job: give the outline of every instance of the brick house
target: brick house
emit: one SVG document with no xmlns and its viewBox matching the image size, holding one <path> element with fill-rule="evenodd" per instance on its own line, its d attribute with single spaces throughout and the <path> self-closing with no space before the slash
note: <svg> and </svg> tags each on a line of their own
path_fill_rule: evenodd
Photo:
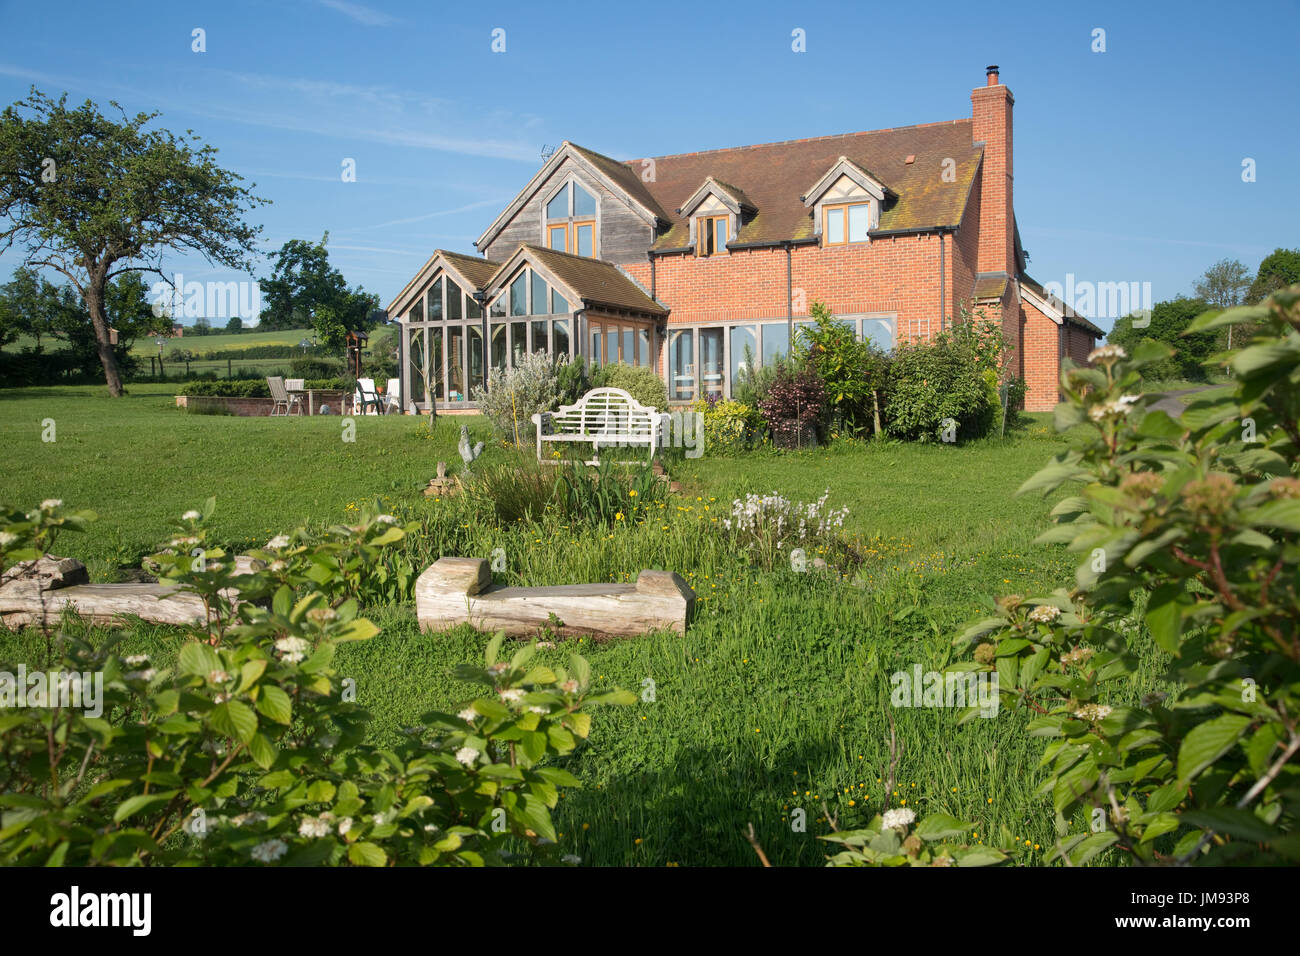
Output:
<svg viewBox="0 0 1300 956">
<path fill-rule="evenodd" d="M 985 85 L 972 91 L 970 119 L 621 162 L 566 141 L 474 242 L 479 257 L 437 250 L 387 308 L 402 324 L 402 395 L 422 400 L 425 356 L 439 409 L 470 409 L 469 388 L 484 381 L 484 341 L 488 367 L 504 367 L 532 350 L 654 367 L 666 382 L 671 403 L 730 393 L 746 362 L 768 363 L 785 354 L 814 302 L 823 302 L 858 334 L 883 348 L 936 335 L 966 306 L 1000 320 L 1013 350 L 1010 373 L 1028 380 L 1027 409 L 1048 411 L 1056 402 L 1061 358 L 1083 362 L 1103 331 L 1052 296 L 1026 274 L 1013 207 L 1012 96 L 989 66 Z"/>
</svg>

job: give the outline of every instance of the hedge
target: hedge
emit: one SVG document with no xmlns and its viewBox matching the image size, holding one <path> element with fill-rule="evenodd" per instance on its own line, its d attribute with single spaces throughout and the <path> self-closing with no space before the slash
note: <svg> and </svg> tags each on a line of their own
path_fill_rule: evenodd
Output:
<svg viewBox="0 0 1300 956">
<path fill-rule="evenodd" d="M 235 379 L 211 381 L 195 381 L 187 382 L 179 388 L 177 394 L 189 396 L 248 397 L 270 397 L 270 392 L 265 378 L 257 379 Z M 307 379 L 304 384 L 306 389 L 351 391 L 354 386 L 353 380 L 342 378 L 329 378 L 325 379 Z"/>
</svg>

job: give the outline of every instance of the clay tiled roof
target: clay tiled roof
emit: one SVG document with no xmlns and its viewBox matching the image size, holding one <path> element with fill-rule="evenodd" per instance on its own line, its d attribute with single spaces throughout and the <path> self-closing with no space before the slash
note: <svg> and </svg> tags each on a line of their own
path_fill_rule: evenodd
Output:
<svg viewBox="0 0 1300 956">
<path fill-rule="evenodd" d="M 1057 300 L 1066 321 L 1084 329 L 1099 339 L 1107 334 L 1099 327 L 1065 303 Z M 1026 274 L 1022 273 L 1020 277 L 1021 284 L 1033 290 L 1039 296 L 1045 299 L 1050 297 L 1043 286 Z"/>
<path fill-rule="evenodd" d="M 501 263 L 479 257 L 439 250 L 440 254 L 467 279 L 474 283 L 475 290 L 480 290 L 484 288 L 498 269 Z"/>
<path fill-rule="evenodd" d="M 613 264 L 602 260 L 574 255 L 530 244 L 520 244 L 527 258 L 541 265 L 580 296 L 588 306 L 630 310 L 655 315 L 666 315 L 669 310 L 655 301 L 635 281 Z"/>
<path fill-rule="evenodd" d="M 959 224 L 983 150 L 972 145 L 970 119 L 930 124 L 653 158 L 653 182 L 643 182 L 639 171 L 648 167 L 643 159 L 622 164 L 638 190 L 648 191 L 660 210 L 674 210 L 710 176 L 740 192 L 758 212 L 746 220 L 733 243 L 773 242 L 814 236 L 812 212 L 802 201 L 800 193 L 824 174 L 843 156 L 870 172 L 896 195 L 884 205 L 876 232 L 955 226 Z M 688 244 L 689 223 L 673 211 L 663 216 L 673 227 L 656 241 L 655 249 L 681 248 Z M 955 181 L 944 182 L 945 159 L 954 160 Z M 588 160 L 608 159 L 583 150 Z M 906 157 L 915 154 L 915 160 L 907 165 Z"/>
<path fill-rule="evenodd" d="M 642 180 L 642 168 L 639 162 L 624 163 L 569 142 L 571 148 L 598 169 L 613 180 L 628 194 L 664 221 L 670 221 L 670 215 Z M 690 188 L 687 194 L 700 185 L 698 180 Z M 676 204 L 674 201 L 669 208 L 675 208 Z"/>
</svg>

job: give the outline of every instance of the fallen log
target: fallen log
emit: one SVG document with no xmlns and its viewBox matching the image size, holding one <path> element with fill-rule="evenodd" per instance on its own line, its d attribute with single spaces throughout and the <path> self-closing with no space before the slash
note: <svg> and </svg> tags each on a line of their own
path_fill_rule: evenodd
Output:
<svg viewBox="0 0 1300 956">
<path fill-rule="evenodd" d="M 694 593 L 686 581 L 674 572 L 642 570 L 634 583 L 577 584 L 542 587 L 493 587 L 487 560 L 444 556 L 423 572 L 414 586 L 420 630 L 446 630 L 465 622 L 480 630 L 524 637 L 546 629 L 562 634 L 587 634 L 595 636 L 633 636 L 664 629 L 683 634 L 694 603 Z"/>
<path fill-rule="evenodd" d="M 91 584 L 84 566 L 76 560 L 45 555 L 34 561 L 20 562 L 0 574 L 0 623 L 12 628 L 28 625 L 56 625 L 67 607 L 71 608 L 89 623 L 119 627 L 132 617 L 155 623 L 185 626 L 205 623 L 206 614 L 202 598 L 159 583 Z"/>
</svg>

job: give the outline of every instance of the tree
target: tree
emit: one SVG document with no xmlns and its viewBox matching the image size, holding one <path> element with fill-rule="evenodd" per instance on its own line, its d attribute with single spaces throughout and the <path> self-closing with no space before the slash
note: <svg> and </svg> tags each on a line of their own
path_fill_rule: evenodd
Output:
<svg viewBox="0 0 1300 956">
<path fill-rule="evenodd" d="M 77 110 L 67 108 L 67 93 L 55 100 L 32 88 L 27 98 L 6 108 L 0 116 L 0 252 L 22 245 L 25 265 L 55 269 L 67 277 L 85 304 L 98 356 L 111 396 L 124 394 L 110 335 L 105 297 L 109 281 L 129 271 L 162 274 L 161 265 L 164 252 L 196 252 L 212 263 L 247 271 L 260 229 L 242 222 L 244 213 L 266 202 L 241 185 L 243 178 L 215 164 L 216 148 L 200 144 L 192 131 L 179 138 L 165 129 L 144 129 L 159 113 L 128 115 L 114 102 L 121 121 L 104 116 L 89 99 Z"/>
<path fill-rule="evenodd" d="M 1199 332 L 1186 336 L 1182 334 L 1197 316 L 1212 309 L 1204 299 L 1179 297 L 1173 300 L 1156 303 L 1151 311 L 1148 326 L 1134 328 L 1133 323 L 1135 316 L 1131 314 L 1117 320 L 1108 337 L 1108 342 L 1120 345 L 1130 354 L 1134 354 L 1136 348 L 1142 341 L 1153 340 L 1170 346 L 1176 351 L 1172 356 L 1150 365 L 1146 370 L 1147 376 L 1154 380 L 1178 378 L 1201 380 L 1206 378 L 1207 373 L 1203 363 L 1216 351 L 1218 337 L 1216 332 Z"/>
<path fill-rule="evenodd" d="M 10 281 L 0 288 L 0 348 L 25 335 L 36 339 L 35 350 L 40 351 L 42 338 L 49 334 L 49 326 L 45 319 L 56 311 L 59 305 L 59 289 L 33 269 L 22 267 L 15 270 Z"/>
<path fill-rule="evenodd" d="M 200 316 L 196 318 L 192 328 L 192 334 L 202 336 L 211 335 L 212 329 L 210 320 L 205 316 Z"/>
<path fill-rule="evenodd" d="M 1251 284 L 1251 278 L 1247 267 L 1238 260 L 1225 258 L 1208 267 L 1203 276 L 1194 283 L 1194 290 L 1197 297 L 1204 300 L 1215 309 L 1224 310 L 1242 304 L 1243 295 Z"/>
<path fill-rule="evenodd" d="M 1300 249 L 1289 249 L 1277 248 L 1261 262 L 1257 274 L 1248 291 L 1246 298 L 1247 304 L 1258 304 L 1269 295 L 1277 290 L 1300 282 Z"/>
<path fill-rule="evenodd" d="M 226 324 L 225 331 L 229 334 L 236 334 L 242 332 L 243 328 L 242 320 L 237 315 L 231 317 Z"/>
<path fill-rule="evenodd" d="M 378 296 L 366 292 L 360 287 L 350 289 L 340 271 L 330 266 L 327 251 L 328 231 L 318 243 L 311 243 L 305 240 L 288 240 L 276 254 L 271 277 L 261 280 L 262 295 L 266 305 L 261 315 L 259 327 L 272 330 L 313 327 L 322 343 L 331 348 L 339 348 L 343 343 L 347 332 L 367 330 L 373 323 L 371 317 L 378 307 Z"/>
</svg>

